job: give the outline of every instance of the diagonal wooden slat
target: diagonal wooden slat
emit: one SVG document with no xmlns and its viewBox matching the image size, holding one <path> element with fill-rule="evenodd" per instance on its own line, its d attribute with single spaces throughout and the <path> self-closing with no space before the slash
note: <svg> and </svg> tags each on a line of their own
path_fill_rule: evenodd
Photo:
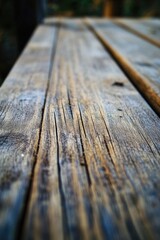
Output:
<svg viewBox="0 0 160 240">
<path fill-rule="evenodd" d="M 149 41 L 150 42 L 158 47 L 160 47 L 160 20 L 158 19 L 115 19 L 115 23 L 119 24 L 128 30 L 129 30 L 141 37 L 145 40 Z"/>
<path fill-rule="evenodd" d="M 126 73 L 141 93 L 147 100 L 155 111 L 160 115 L 160 63 L 159 59 L 160 53 L 160 49 L 151 44 L 147 42 L 135 35 L 116 25 L 108 20 L 100 19 L 94 20 L 88 19 L 86 21 L 95 33 L 100 39 L 121 66 Z"/>
<path fill-rule="evenodd" d="M 56 27 L 53 27 L 41 25 L 36 30 L 32 38 L 2 86 L 0 90 L 0 239 L 16 239 L 22 220 L 32 177 L 32 171 L 34 167 L 38 147 L 43 111 L 48 82 L 52 52 L 55 45 L 56 33 Z"/>
<path fill-rule="evenodd" d="M 27 239 L 131 239 L 159 239 L 159 231 L 160 209 L 159 205 L 160 167 L 160 120 L 132 85 L 111 57 L 91 32 L 79 20 L 63 20 L 61 24 L 53 66 L 47 95 L 38 154 L 33 176 L 31 191 L 26 212 L 22 238 Z"/>
</svg>

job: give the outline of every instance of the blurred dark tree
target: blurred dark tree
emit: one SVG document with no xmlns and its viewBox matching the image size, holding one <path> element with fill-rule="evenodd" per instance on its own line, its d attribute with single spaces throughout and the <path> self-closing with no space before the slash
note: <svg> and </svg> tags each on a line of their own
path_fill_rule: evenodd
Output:
<svg viewBox="0 0 160 240">
<path fill-rule="evenodd" d="M 17 48 L 17 44 L 16 33 L 14 17 L 13 5 L 11 1 L 12 0 L 0 0 L 0 86 L 3 81 L 11 67 L 14 63 L 18 55 Z"/>
<path fill-rule="evenodd" d="M 45 15 L 46 5 L 46 1 L 44 0 L 13 0 L 14 6 L 15 18 L 17 34 L 19 50 L 21 51 L 23 49 L 36 26 L 42 21 Z"/>
<path fill-rule="evenodd" d="M 118 16 L 122 16 L 123 14 L 123 4 L 124 0 L 103 0 L 103 16 L 109 17 Z"/>
<path fill-rule="evenodd" d="M 1 84 L 20 53 L 23 49 L 36 26 L 36 25 L 42 21 L 45 14 L 45 10 L 46 6 L 45 4 L 45 0 L 0 0 L 0 86 Z"/>
</svg>

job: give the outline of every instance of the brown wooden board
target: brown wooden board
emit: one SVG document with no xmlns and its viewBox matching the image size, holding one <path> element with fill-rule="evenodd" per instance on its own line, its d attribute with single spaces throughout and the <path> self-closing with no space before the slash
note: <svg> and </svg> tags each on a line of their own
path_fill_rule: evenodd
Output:
<svg viewBox="0 0 160 240">
<path fill-rule="evenodd" d="M 159 59 L 160 53 L 160 49 L 144 40 L 120 27 L 108 20 L 95 19 L 95 20 L 88 19 L 86 22 L 92 29 L 99 38 L 118 62 L 139 90 L 143 95 L 158 114 L 160 115 L 160 57 Z"/>
<path fill-rule="evenodd" d="M 160 47 L 160 20 L 158 19 L 124 19 L 120 18 L 122 19 L 117 19 L 113 22 L 115 22 L 126 28 L 126 29 L 131 31 L 144 39 L 159 47 Z"/>
<path fill-rule="evenodd" d="M 48 26 L 40 25 L 37 29 L 32 38 L 2 86 L 0 90 L 0 239 L 17 239 L 23 220 L 23 215 L 27 202 L 28 194 L 32 177 L 32 172 L 36 159 L 39 140 L 41 129 L 40 131 L 47 87 L 53 49 L 55 45 L 56 28 Z"/>
<path fill-rule="evenodd" d="M 160 195 L 160 119 L 143 99 L 101 44 L 89 30 L 78 20 L 63 20 L 59 32 L 56 51 L 46 100 L 37 160 L 33 174 L 31 190 L 26 211 L 22 238 L 27 239 L 159 239 L 160 207 L 159 201 Z"/>
</svg>

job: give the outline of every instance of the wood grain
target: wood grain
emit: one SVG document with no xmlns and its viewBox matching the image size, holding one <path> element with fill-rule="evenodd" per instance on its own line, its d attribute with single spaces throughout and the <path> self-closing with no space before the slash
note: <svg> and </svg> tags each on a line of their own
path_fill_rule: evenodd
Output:
<svg viewBox="0 0 160 240">
<path fill-rule="evenodd" d="M 50 27 L 41 25 L 37 29 L 32 38 L 2 86 L 0 90 L 0 171 L 0 239 L 16 239 L 21 227 L 23 215 L 26 203 L 32 177 L 32 171 L 34 167 L 38 146 L 45 97 L 47 88 L 47 83 L 50 69 L 52 50 L 54 46 L 56 32 L 56 28 L 54 26 Z"/>
<path fill-rule="evenodd" d="M 91 32 L 78 20 L 63 20 L 59 32 L 56 51 L 47 95 L 38 154 L 33 176 L 30 195 L 28 199 L 29 203 L 25 217 L 22 239 L 154 239 L 158 239 L 160 232 L 159 224 L 160 220 L 159 188 L 160 184 L 160 121 L 158 117 L 132 85 L 111 57 Z"/>
<path fill-rule="evenodd" d="M 124 19 L 120 18 L 122 19 L 115 19 L 114 22 L 122 26 L 128 30 L 129 30 L 135 34 L 136 34 L 141 37 L 145 40 L 146 40 L 155 45 L 158 47 L 160 47 L 160 20 L 158 19 Z"/>
<path fill-rule="evenodd" d="M 116 25 L 110 21 L 101 19 L 93 20 L 89 19 L 85 21 L 88 24 L 114 57 L 121 66 L 126 73 L 130 78 L 131 80 L 150 104 L 155 111 L 160 115 L 160 63 L 159 59 L 160 53 L 160 49 L 147 42 L 135 35 Z"/>
</svg>

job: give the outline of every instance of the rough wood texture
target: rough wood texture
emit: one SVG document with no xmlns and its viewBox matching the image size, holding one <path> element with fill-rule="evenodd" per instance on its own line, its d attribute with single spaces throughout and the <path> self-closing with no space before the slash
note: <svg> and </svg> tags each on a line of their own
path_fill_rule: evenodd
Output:
<svg viewBox="0 0 160 240">
<path fill-rule="evenodd" d="M 160 49 L 153 45 L 145 41 L 132 33 L 127 31 L 108 20 L 92 20 L 87 19 L 86 21 L 103 43 L 108 49 L 131 79 L 136 86 L 158 114 L 160 115 L 160 58 L 159 60 L 160 53 Z"/>
<path fill-rule="evenodd" d="M 28 207 L 26 211 L 23 239 L 158 239 L 160 232 L 159 224 L 160 218 L 159 192 L 160 180 L 159 172 L 160 168 L 160 121 L 158 117 L 131 84 L 113 60 L 92 33 L 79 22 L 66 20 L 61 23 L 54 62 L 48 90 L 42 126 L 42 131 L 36 165 L 34 171 Z"/>
<path fill-rule="evenodd" d="M 160 47 L 160 20 L 158 19 L 137 19 L 139 20 L 133 19 L 116 19 L 115 22 L 126 28 L 126 29 L 131 31 L 144 39 L 159 47 Z"/>
<path fill-rule="evenodd" d="M 22 225 L 23 212 L 25 208 L 29 188 L 38 147 L 42 115 L 47 87 L 47 82 L 50 69 L 52 50 L 54 46 L 55 32 L 55 28 L 47 26 L 39 26 L 34 35 L 13 69 L 5 81 L 0 90 L 0 239 L 16 239 L 20 229 L 19 225 Z"/>
</svg>

